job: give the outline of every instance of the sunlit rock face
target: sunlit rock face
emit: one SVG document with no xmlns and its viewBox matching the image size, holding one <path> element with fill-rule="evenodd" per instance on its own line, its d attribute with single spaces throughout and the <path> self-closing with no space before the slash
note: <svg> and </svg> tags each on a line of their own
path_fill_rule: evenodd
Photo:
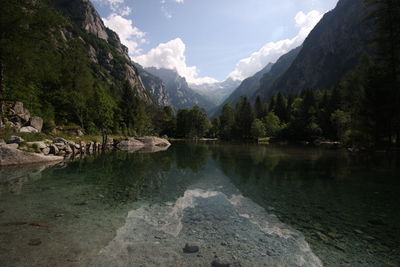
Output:
<svg viewBox="0 0 400 267">
<path fill-rule="evenodd" d="M 173 203 L 169 202 L 162 204 L 145 205 L 128 213 L 125 225 L 118 230 L 115 238 L 104 248 L 100 252 L 93 264 L 97 266 L 171 266 L 175 264 L 185 266 L 210 266 L 213 261 L 228 263 L 232 266 L 322 266 L 321 262 L 313 253 L 302 235 L 281 222 L 272 214 L 267 214 L 265 210 L 247 198 L 243 197 L 235 187 L 229 183 L 226 177 L 219 173 L 213 173 L 214 181 L 211 185 L 209 181 L 198 183 L 185 191 L 183 196 L 179 198 Z M 199 251 L 195 253 L 185 253 L 183 249 L 186 243 L 195 242 L 199 247 Z"/>
<path fill-rule="evenodd" d="M 164 85 L 165 89 L 165 94 L 168 98 L 168 102 L 176 109 L 191 108 L 196 105 L 201 107 L 205 109 L 205 110 L 209 110 L 215 107 L 215 104 L 210 101 L 195 91 L 191 89 L 185 78 L 180 76 L 176 71 L 167 69 L 159 69 L 153 67 L 149 68 L 145 68 L 144 71 L 152 75 L 157 77 L 161 80 Z"/>
<path fill-rule="evenodd" d="M 83 41 L 88 48 L 88 56 L 93 63 L 101 68 L 95 70 L 95 74 L 103 80 L 105 79 L 110 85 L 117 85 L 122 82 L 128 84 L 131 89 L 138 98 L 147 104 L 153 104 L 152 94 L 144 86 L 141 80 L 137 69 L 130 58 L 128 48 L 122 44 L 119 37 L 116 33 L 105 26 L 100 16 L 89 0 L 50 0 L 60 13 L 70 20 L 73 28 L 79 28 L 83 33 L 71 31 L 69 27 L 65 27 L 61 31 L 64 41 L 77 37 Z M 107 46 L 98 46 L 88 41 L 87 35 L 98 43 L 102 43 L 107 42 Z M 120 60 L 115 60 L 117 56 Z"/>
</svg>

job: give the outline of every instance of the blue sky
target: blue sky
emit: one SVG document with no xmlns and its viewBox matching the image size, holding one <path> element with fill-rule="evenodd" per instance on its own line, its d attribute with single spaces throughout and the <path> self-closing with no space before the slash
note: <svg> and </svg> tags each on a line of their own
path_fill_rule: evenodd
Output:
<svg viewBox="0 0 400 267">
<path fill-rule="evenodd" d="M 131 57 L 142 65 L 175 69 L 191 83 L 202 83 L 225 79 L 229 76 L 235 79 L 243 79 L 252 75 L 270 62 L 274 62 L 279 56 L 300 45 L 309 32 L 319 20 L 324 13 L 334 8 L 338 0 L 184 0 L 92 0 L 96 8 L 107 26 L 119 34 L 123 43 L 129 48 Z"/>
</svg>

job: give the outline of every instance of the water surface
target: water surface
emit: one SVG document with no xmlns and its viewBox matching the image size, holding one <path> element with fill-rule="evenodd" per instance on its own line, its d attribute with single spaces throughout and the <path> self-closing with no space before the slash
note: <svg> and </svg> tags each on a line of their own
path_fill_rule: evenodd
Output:
<svg viewBox="0 0 400 267">
<path fill-rule="evenodd" d="M 397 266 L 400 262 L 400 215 L 397 208 L 400 202 L 399 157 L 387 154 L 351 154 L 346 152 L 306 148 L 210 143 L 181 143 L 177 142 L 167 151 L 152 153 L 137 153 L 115 152 L 51 167 L 35 166 L 0 170 L 0 266 L 210 266 L 212 262 L 229 263 L 233 266 Z M 199 253 L 185 254 L 182 249 L 186 242 L 196 242 L 200 248 Z"/>
</svg>

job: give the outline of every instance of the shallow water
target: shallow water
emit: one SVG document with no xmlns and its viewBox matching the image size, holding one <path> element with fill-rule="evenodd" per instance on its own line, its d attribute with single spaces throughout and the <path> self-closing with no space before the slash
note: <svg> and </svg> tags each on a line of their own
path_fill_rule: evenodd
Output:
<svg viewBox="0 0 400 267">
<path fill-rule="evenodd" d="M 397 209 L 400 203 L 399 158 L 394 155 L 380 154 L 351 154 L 344 152 L 302 148 L 231 144 L 181 143 L 177 142 L 167 151 L 152 153 L 135 153 L 117 152 L 55 166 L 32 166 L 10 169 L 0 169 L 0 266 L 210 266 L 213 261 L 241 266 L 400 266 L 400 214 Z M 200 250 L 190 255 L 182 250 L 186 242 L 197 242 Z"/>
</svg>

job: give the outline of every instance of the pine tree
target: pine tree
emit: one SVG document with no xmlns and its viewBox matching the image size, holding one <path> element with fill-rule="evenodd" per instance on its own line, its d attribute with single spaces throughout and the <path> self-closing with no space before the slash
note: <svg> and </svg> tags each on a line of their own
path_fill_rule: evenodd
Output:
<svg viewBox="0 0 400 267">
<path fill-rule="evenodd" d="M 375 95 L 370 91 L 374 90 L 372 83 L 375 84 L 375 90 L 379 90 L 387 96 L 388 102 L 384 104 L 385 106 L 378 107 L 378 112 L 382 112 L 382 116 L 386 122 L 384 127 L 388 127 L 387 138 L 390 141 L 392 133 L 396 135 L 397 144 L 400 145 L 400 104 L 400 70 L 400 1 L 396 0 L 365 0 L 371 11 L 367 19 L 373 26 L 376 32 L 375 37 L 371 42 L 375 47 L 377 52 L 375 56 L 378 65 L 375 69 L 374 76 L 376 81 L 372 81 L 367 87 L 370 92 L 368 95 Z M 376 87 L 379 82 L 379 87 Z"/>
<path fill-rule="evenodd" d="M 221 127 L 220 131 L 222 139 L 228 140 L 232 139 L 233 135 L 233 127 L 235 123 L 235 111 L 230 103 L 224 105 L 220 118 L 221 123 Z"/>
<path fill-rule="evenodd" d="M 250 139 L 251 137 L 251 127 L 253 122 L 255 118 L 254 112 L 252 107 L 251 104 L 246 97 L 242 97 L 236 106 L 235 128 L 235 134 L 237 138 L 242 139 Z"/>
<path fill-rule="evenodd" d="M 287 101 L 285 97 L 283 96 L 281 92 L 279 92 L 276 98 L 276 103 L 274 109 L 275 114 L 279 117 L 281 121 L 286 122 L 289 120 L 289 116 L 287 112 Z"/>
<path fill-rule="evenodd" d="M 262 102 L 260 96 L 257 96 L 255 103 L 254 109 L 256 118 L 260 119 L 264 117 L 266 115 L 266 111 L 265 107 Z"/>
</svg>

